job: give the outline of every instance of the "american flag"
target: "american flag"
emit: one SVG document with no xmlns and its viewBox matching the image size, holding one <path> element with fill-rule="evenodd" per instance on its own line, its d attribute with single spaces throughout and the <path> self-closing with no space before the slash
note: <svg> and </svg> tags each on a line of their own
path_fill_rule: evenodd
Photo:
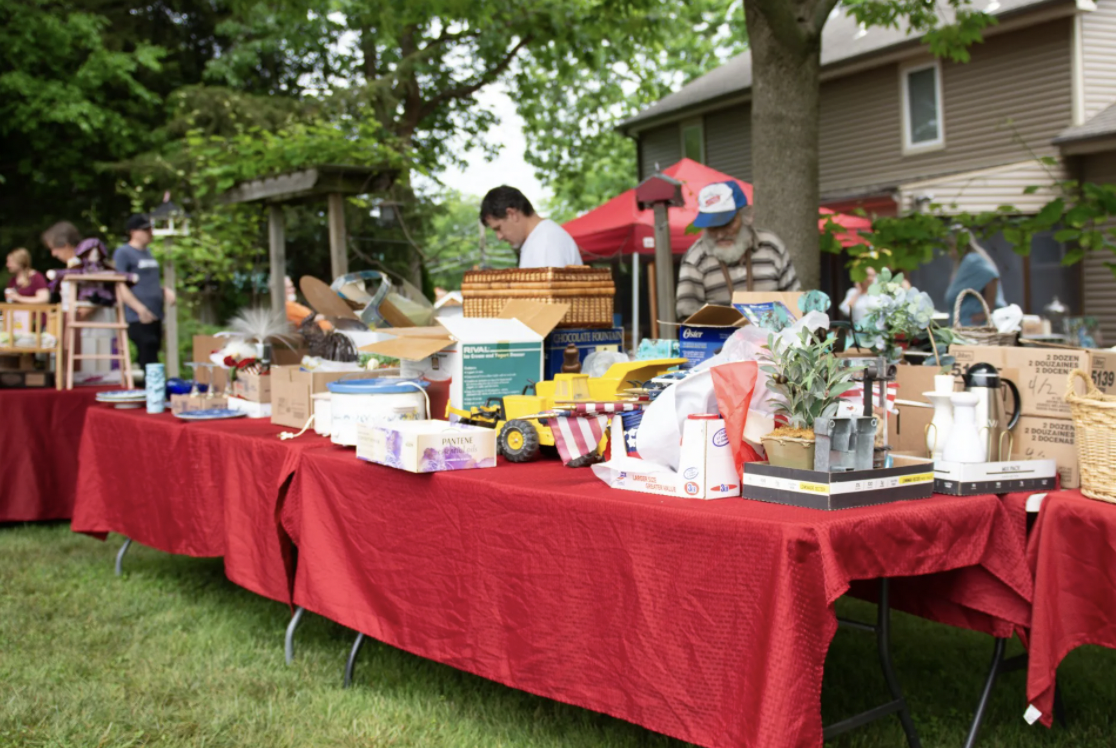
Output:
<svg viewBox="0 0 1116 748">
<path fill-rule="evenodd" d="M 611 414 L 638 410 L 642 408 L 642 403 L 619 401 L 621 402 L 580 402 L 573 405 L 567 413 L 550 419 L 552 431 L 559 454 L 564 465 L 596 450 L 609 423 Z"/>
</svg>

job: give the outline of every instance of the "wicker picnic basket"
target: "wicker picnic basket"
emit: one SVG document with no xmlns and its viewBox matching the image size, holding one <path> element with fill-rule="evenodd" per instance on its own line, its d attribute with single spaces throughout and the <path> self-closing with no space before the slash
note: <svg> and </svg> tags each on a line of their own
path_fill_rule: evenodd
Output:
<svg viewBox="0 0 1116 748">
<path fill-rule="evenodd" d="M 571 307 L 557 327 L 612 327 L 615 289 L 610 270 L 579 266 L 562 268 L 539 268 L 469 271 L 465 273 L 462 284 L 463 313 L 465 317 L 496 317 L 510 299 L 522 299 L 548 304 L 564 303 Z"/>
<path fill-rule="evenodd" d="M 1085 372 L 1076 369 L 1070 373 L 1065 399 L 1070 406 L 1075 429 L 1075 439 L 1081 474 L 1081 491 L 1085 496 L 1110 503 L 1116 503 L 1116 396 L 1101 393 L 1096 387 Z M 1081 378 L 1086 384 L 1086 391 L 1084 395 L 1077 394 L 1076 383 Z"/>
<path fill-rule="evenodd" d="M 1002 333 L 991 323 L 991 312 L 982 295 L 971 289 L 964 289 L 958 296 L 955 303 L 953 318 L 953 331 L 972 345 L 1012 347 L 1017 345 L 1018 332 Z M 960 325 L 959 318 L 962 303 L 966 295 L 972 295 L 978 300 L 984 310 L 986 323 L 982 326 L 966 327 Z"/>
</svg>

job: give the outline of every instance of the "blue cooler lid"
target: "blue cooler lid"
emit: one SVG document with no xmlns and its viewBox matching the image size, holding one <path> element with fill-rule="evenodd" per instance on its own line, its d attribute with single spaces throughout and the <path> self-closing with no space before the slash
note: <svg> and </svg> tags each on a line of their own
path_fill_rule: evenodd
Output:
<svg viewBox="0 0 1116 748">
<path fill-rule="evenodd" d="M 421 380 L 392 377 L 344 380 L 338 380 L 327 384 L 328 390 L 333 393 L 350 394 L 396 394 L 420 391 L 415 388 L 425 389 L 429 383 Z"/>
</svg>

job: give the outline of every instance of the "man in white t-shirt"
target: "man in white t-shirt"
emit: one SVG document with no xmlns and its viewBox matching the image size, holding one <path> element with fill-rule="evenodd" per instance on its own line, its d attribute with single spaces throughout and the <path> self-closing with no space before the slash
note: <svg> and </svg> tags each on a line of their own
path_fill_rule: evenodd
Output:
<svg viewBox="0 0 1116 748">
<path fill-rule="evenodd" d="M 495 231 L 497 238 L 508 243 L 519 252 L 519 268 L 552 267 L 561 267 L 583 264 L 579 250 L 573 238 L 557 223 L 549 219 L 544 219 L 535 212 L 530 202 L 518 189 L 507 186 L 500 186 L 489 191 L 482 201 L 480 212 L 481 222 Z"/>
</svg>

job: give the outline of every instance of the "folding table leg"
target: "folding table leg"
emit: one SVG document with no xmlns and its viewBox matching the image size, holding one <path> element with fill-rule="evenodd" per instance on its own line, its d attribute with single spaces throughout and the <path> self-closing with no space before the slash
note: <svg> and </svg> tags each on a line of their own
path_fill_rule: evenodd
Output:
<svg viewBox="0 0 1116 748">
<path fill-rule="evenodd" d="M 124 543 L 119 550 L 116 556 L 115 565 L 115 575 L 118 577 L 122 576 L 122 563 L 124 556 L 132 542 L 130 538 L 125 537 Z"/>
<path fill-rule="evenodd" d="M 991 664 L 981 696 L 966 740 L 963 748 L 975 748 L 979 731 L 996 681 L 1002 669 L 1004 653 L 1007 639 L 1001 638 L 995 638 L 994 650 Z"/>
<path fill-rule="evenodd" d="M 293 639 L 295 631 L 299 624 L 305 609 L 301 606 L 298 606 L 295 611 L 286 629 L 285 638 L 285 660 L 287 665 L 290 665 L 293 661 L 294 654 Z"/>
<path fill-rule="evenodd" d="M 358 633 L 350 653 L 345 669 L 343 683 L 343 688 L 347 689 L 351 686 L 354 666 L 365 637 L 364 633 Z"/>
<path fill-rule="evenodd" d="M 921 748 L 920 740 L 892 663 L 890 649 L 890 613 L 889 580 L 885 578 L 880 580 L 880 589 L 877 610 L 877 621 L 875 625 L 854 621 L 839 619 L 839 624 L 876 634 L 881 668 L 891 696 L 891 701 L 824 728 L 824 739 L 829 739 L 891 714 L 897 714 L 906 735 L 909 748 Z"/>
<path fill-rule="evenodd" d="M 880 661 L 888 687 L 893 699 L 898 705 L 898 715 L 906 736 L 910 748 L 920 748 L 920 740 L 903 693 L 893 667 L 890 650 L 890 623 L 889 580 L 885 578 L 880 580 L 880 598 L 877 615 L 877 642 Z"/>
</svg>

